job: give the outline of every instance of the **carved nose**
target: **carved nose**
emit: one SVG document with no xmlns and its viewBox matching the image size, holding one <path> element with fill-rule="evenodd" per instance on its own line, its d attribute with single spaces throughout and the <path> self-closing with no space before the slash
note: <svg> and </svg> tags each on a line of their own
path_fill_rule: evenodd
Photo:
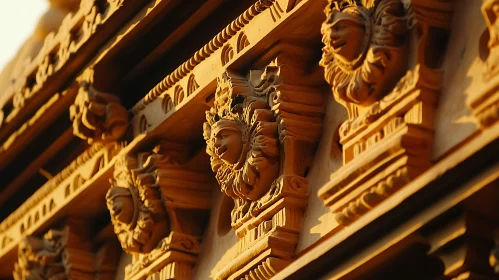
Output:
<svg viewBox="0 0 499 280">
<path fill-rule="evenodd" d="M 221 144 L 219 140 L 216 140 L 214 144 L 215 149 L 216 148 L 220 148 Z"/>
</svg>

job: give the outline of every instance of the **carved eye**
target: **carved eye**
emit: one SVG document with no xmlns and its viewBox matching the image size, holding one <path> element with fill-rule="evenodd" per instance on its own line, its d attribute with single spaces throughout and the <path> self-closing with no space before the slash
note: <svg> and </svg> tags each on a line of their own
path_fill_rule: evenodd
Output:
<svg viewBox="0 0 499 280">
<path fill-rule="evenodd" d="M 337 23 L 334 27 L 335 31 L 341 31 L 345 29 L 345 25 L 342 23 Z"/>
</svg>

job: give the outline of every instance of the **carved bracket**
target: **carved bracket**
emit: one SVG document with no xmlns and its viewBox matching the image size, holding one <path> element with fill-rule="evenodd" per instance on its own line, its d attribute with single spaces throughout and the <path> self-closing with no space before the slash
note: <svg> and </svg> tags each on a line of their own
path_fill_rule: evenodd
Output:
<svg viewBox="0 0 499 280">
<path fill-rule="evenodd" d="M 93 249 L 93 245 L 90 237 L 86 234 L 85 230 L 73 228 L 72 226 L 67 226 L 62 230 L 57 230 L 53 229 L 49 231 L 41 238 L 33 236 L 28 236 L 20 243 L 18 251 L 18 261 L 15 265 L 15 270 L 13 276 L 15 280 L 42 279 L 96 279 L 96 277 L 109 279 L 114 278 L 117 262 L 115 248 L 110 244 L 104 246 L 96 252 Z"/>
<path fill-rule="evenodd" d="M 352 1 L 330 0 L 326 11 L 327 19 L 322 28 L 324 47 L 321 65 L 325 67 L 325 78 L 330 83 L 335 99 L 346 107 L 350 118 L 342 124 L 339 131 L 343 152 L 344 166 L 332 175 L 330 182 L 319 191 L 319 195 L 331 209 L 340 225 L 347 225 L 357 219 L 426 170 L 431 166 L 430 155 L 433 138 L 434 118 L 442 76 L 441 72 L 425 62 L 428 56 L 436 57 L 423 49 L 434 43 L 433 30 L 449 28 L 452 3 L 446 0 L 440 1 L 413 0 L 409 6 L 404 6 L 401 0 Z M 421 30 L 428 30 L 420 35 L 417 60 L 418 64 L 411 70 L 406 72 L 410 39 L 410 27 L 416 27 Z"/>
<path fill-rule="evenodd" d="M 204 126 L 204 136 L 207 143 L 207 152 L 211 158 L 211 165 L 222 191 L 236 202 L 231 214 L 232 226 L 240 240 L 240 255 L 217 273 L 215 279 L 236 279 L 248 277 L 254 273 L 261 274 L 263 279 L 268 279 L 288 264 L 293 254 L 301 228 L 302 212 L 308 197 L 308 181 L 305 177 L 307 169 L 311 163 L 315 147 L 320 137 L 324 110 L 324 102 L 323 95 L 317 87 L 300 84 L 305 74 L 301 72 L 304 67 L 295 59 L 282 54 L 263 69 L 250 71 L 246 77 L 228 71 L 218 79 L 218 85 L 213 106 L 206 114 L 207 120 Z"/>
<path fill-rule="evenodd" d="M 74 135 L 86 141 L 90 144 L 94 142 L 111 142 L 120 140 L 126 133 L 128 126 L 128 111 L 122 106 L 118 97 L 114 95 L 97 91 L 93 86 L 93 70 L 87 69 L 85 74 L 79 78 L 78 85 L 79 89 L 75 102 L 70 108 L 70 119 L 73 123 L 73 131 Z"/>
<path fill-rule="evenodd" d="M 118 159 L 115 166 L 114 179 L 106 197 L 114 229 L 124 250 L 133 255 L 133 263 L 126 268 L 126 279 L 142 279 L 147 276 L 167 273 L 174 276 L 179 273 L 184 276 L 174 279 L 189 279 L 190 271 L 195 263 L 196 256 L 199 252 L 199 246 L 210 207 L 211 179 L 204 171 L 197 168 L 195 162 L 189 158 L 190 151 L 186 146 L 162 141 L 151 151 L 133 153 Z M 159 264 L 158 259 L 162 260 Z"/>
</svg>

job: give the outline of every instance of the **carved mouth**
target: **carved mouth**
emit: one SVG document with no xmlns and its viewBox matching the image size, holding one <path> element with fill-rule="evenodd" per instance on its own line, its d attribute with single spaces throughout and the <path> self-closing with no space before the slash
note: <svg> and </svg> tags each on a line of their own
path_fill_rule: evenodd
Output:
<svg viewBox="0 0 499 280">
<path fill-rule="evenodd" d="M 119 217 L 120 213 L 121 215 L 122 209 L 121 207 L 113 207 L 112 210 L 112 214 L 117 217 Z"/>
<path fill-rule="evenodd" d="M 216 154 L 220 157 L 222 157 L 225 153 L 227 151 L 227 147 L 226 146 L 222 146 L 216 149 Z"/>
<path fill-rule="evenodd" d="M 344 40 L 333 40 L 332 42 L 332 46 L 334 50 L 338 51 L 342 49 L 345 45 L 346 47 L 346 41 Z"/>
</svg>

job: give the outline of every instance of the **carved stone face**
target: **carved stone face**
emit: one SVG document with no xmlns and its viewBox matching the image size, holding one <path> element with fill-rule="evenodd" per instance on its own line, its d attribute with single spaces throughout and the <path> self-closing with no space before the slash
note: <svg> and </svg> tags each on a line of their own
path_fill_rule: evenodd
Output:
<svg viewBox="0 0 499 280">
<path fill-rule="evenodd" d="M 366 33 L 366 28 L 362 18 L 359 16 L 349 12 L 347 10 L 343 12 L 333 12 L 328 20 L 331 25 L 329 31 L 329 36 L 331 47 L 334 53 L 345 61 L 350 62 L 356 60 L 363 52 L 364 44 Z"/>
<path fill-rule="evenodd" d="M 108 207 L 112 216 L 118 221 L 124 224 L 130 224 L 132 221 L 134 213 L 134 206 L 130 191 L 125 188 L 117 188 L 117 187 L 112 190 L 108 199 Z"/>
<path fill-rule="evenodd" d="M 240 128 L 235 121 L 225 120 L 221 120 L 215 124 L 212 133 L 212 138 L 214 142 L 214 150 L 217 156 L 223 161 L 228 164 L 235 164 L 239 161 L 243 148 L 242 138 Z"/>
</svg>

